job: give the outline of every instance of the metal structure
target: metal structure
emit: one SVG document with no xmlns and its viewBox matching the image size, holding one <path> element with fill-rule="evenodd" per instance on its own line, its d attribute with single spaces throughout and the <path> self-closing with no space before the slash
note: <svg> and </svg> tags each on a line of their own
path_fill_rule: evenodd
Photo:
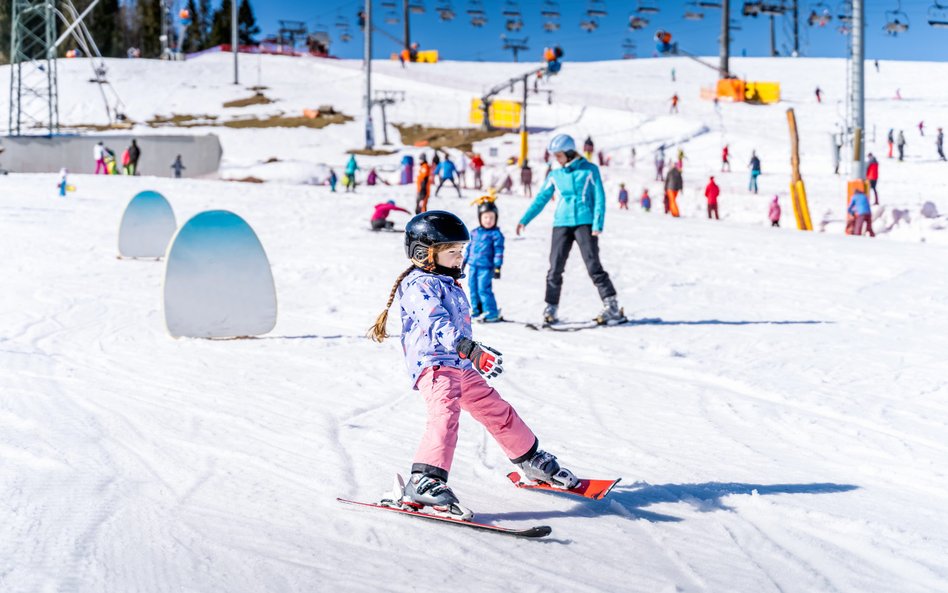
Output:
<svg viewBox="0 0 948 593">
<path fill-rule="evenodd" d="M 503 34 L 500 36 L 504 43 L 502 49 L 512 51 L 513 55 L 513 61 L 518 63 L 519 52 L 528 50 L 529 48 L 527 44 L 529 38 L 509 38 Z"/>
<path fill-rule="evenodd" d="M 935 28 L 948 28 L 948 4 L 941 4 L 938 0 L 934 0 L 934 4 L 928 9 L 928 24 Z"/>
<path fill-rule="evenodd" d="M 865 84 L 864 73 L 865 51 L 865 13 L 864 0 L 852 0 L 851 61 L 851 78 L 852 82 L 849 100 L 851 107 L 852 119 L 850 125 L 853 144 L 853 153 L 851 175 L 851 179 L 863 179 L 865 174 L 864 141 L 865 119 Z"/>
<path fill-rule="evenodd" d="M 296 53 L 297 41 L 300 39 L 306 40 L 308 33 L 307 25 L 302 21 L 290 20 L 278 20 L 279 26 L 277 39 L 282 52 L 284 46 L 288 44 L 292 53 Z M 319 25 L 315 28 L 319 29 Z"/>
<path fill-rule="evenodd" d="M 58 103 L 58 91 L 55 30 L 56 6 L 52 0 L 12 0 L 11 49 L 10 105 L 8 128 L 10 135 L 18 136 L 42 129 L 50 136 L 59 132 Z"/>
<path fill-rule="evenodd" d="M 365 107 L 366 111 L 365 134 L 365 149 L 370 150 L 374 148 L 374 130 L 372 118 L 372 71 L 371 67 L 372 63 L 373 32 L 372 19 L 372 0 L 365 0 L 365 15 L 366 21 L 369 25 L 368 30 L 364 36 L 364 63 L 366 78 L 366 84 Z"/>
<path fill-rule="evenodd" d="M 374 91 L 375 96 L 371 104 L 380 107 L 382 117 L 383 145 L 391 145 L 387 133 L 387 120 L 386 107 L 405 100 L 405 91 L 393 90 L 379 90 Z"/>
<path fill-rule="evenodd" d="M 730 23 L 730 0 L 724 0 L 722 5 L 721 18 L 720 53 L 720 58 L 718 70 L 720 79 L 729 77 L 730 38 L 731 21 Z"/>
</svg>

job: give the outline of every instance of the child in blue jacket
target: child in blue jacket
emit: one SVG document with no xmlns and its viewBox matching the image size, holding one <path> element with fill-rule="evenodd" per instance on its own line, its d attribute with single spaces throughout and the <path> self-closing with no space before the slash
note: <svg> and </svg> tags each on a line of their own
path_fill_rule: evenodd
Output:
<svg viewBox="0 0 948 593">
<path fill-rule="evenodd" d="M 472 310 L 471 317 L 481 317 L 482 322 L 489 323 L 502 321 L 492 289 L 492 280 L 500 278 L 504 249 L 504 235 L 497 226 L 498 218 L 498 209 L 493 200 L 486 196 L 479 200 L 478 217 L 480 225 L 471 232 L 471 240 L 465 251 L 463 265 L 470 265 L 470 289 Z"/>
</svg>

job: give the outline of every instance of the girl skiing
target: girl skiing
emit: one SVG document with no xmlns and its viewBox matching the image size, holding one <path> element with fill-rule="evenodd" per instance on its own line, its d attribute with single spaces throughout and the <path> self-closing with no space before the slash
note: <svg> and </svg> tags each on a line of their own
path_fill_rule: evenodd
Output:
<svg viewBox="0 0 948 593">
<path fill-rule="evenodd" d="M 466 410 L 491 433 L 511 462 L 519 467 L 527 479 L 544 482 L 563 489 L 574 488 L 580 482 L 569 470 L 560 467 L 555 456 L 539 449 L 537 437 L 515 411 L 485 379 L 498 376 L 502 371 L 502 358 L 498 351 L 473 341 L 470 310 L 466 294 L 459 283 L 465 243 L 470 241 L 469 231 L 457 216 L 445 211 L 428 211 L 415 216 L 406 227 L 405 248 L 411 264 L 396 280 L 385 308 L 368 332 L 369 337 L 378 342 L 385 340 L 388 312 L 397 294 L 400 301 L 402 346 L 413 389 L 420 391 L 425 400 L 428 418 L 426 428 L 411 468 L 411 477 L 403 487 L 401 503 L 412 508 L 431 507 L 436 513 L 466 520 L 473 519 L 473 512 L 463 506 L 447 484 L 456 445 L 460 410 Z"/>
</svg>

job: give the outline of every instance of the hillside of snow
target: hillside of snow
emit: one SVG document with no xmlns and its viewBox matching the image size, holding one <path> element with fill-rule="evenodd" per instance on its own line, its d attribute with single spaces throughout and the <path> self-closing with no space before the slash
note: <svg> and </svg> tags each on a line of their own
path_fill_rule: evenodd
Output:
<svg viewBox="0 0 948 593">
<path fill-rule="evenodd" d="M 373 204 L 391 198 L 410 208 L 413 188 L 393 185 L 335 194 L 309 182 L 327 165 L 339 168 L 362 137 L 358 62 L 242 56 L 242 80 L 266 86 L 274 104 L 229 111 L 221 103 L 251 94 L 231 84 L 228 58 L 209 55 L 191 62 L 110 61 L 111 76 L 134 121 L 173 113 L 266 115 L 331 104 L 357 120 L 319 130 L 189 128 L 222 135 L 225 178 L 275 170 L 268 183 L 71 175 L 77 191 L 59 199 L 54 174 L 0 176 L 0 428 L 0 592 L 410 592 L 435 587 L 448 591 L 927 593 L 948 590 L 947 441 L 948 255 L 942 217 L 921 217 L 925 201 L 948 213 L 930 131 L 918 137 L 917 120 L 934 129 L 948 114 L 939 83 L 946 65 L 885 62 L 869 75 L 870 150 L 882 155 L 887 127 L 907 130 L 908 161 L 882 160 L 880 195 L 887 209 L 908 209 L 911 220 L 873 240 L 842 235 L 844 177 L 833 176 L 829 146 L 846 78 L 841 60 L 735 60 L 735 70 L 763 80 L 780 75 L 785 101 L 777 106 L 713 105 L 696 98 L 713 73 L 692 62 L 672 60 L 568 64 L 552 82 L 554 104 L 530 105 L 532 125 L 591 136 L 615 162 L 603 170 L 610 199 L 600 251 L 627 314 L 643 323 L 571 333 L 534 332 L 516 324 L 474 325 L 475 338 L 503 352 L 507 372 L 493 383 L 563 464 L 585 477 L 624 478 L 602 503 L 514 489 L 504 475 L 513 468 L 485 431 L 465 414 L 451 480 L 455 493 L 486 522 L 509 526 L 550 525 L 553 535 L 536 543 L 345 507 L 335 497 L 373 500 L 390 487 L 395 472 L 407 473 L 425 422 L 422 398 L 409 390 L 398 338 L 377 345 L 364 338 L 405 264 L 402 235 L 366 231 Z M 128 199 L 146 188 L 167 196 L 180 224 L 202 210 L 224 208 L 242 215 L 256 231 L 270 258 L 280 304 L 277 327 L 259 340 L 173 340 L 164 329 L 161 295 L 163 262 L 117 260 L 118 224 Z M 525 67 L 511 64 L 451 63 L 407 68 L 378 62 L 376 87 L 406 91 L 406 100 L 389 113 L 393 122 L 461 125 L 472 95 Z M 504 316 L 535 321 L 541 313 L 552 220 L 549 207 L 518 239 L 513 228 L 529 202 L 518 194 L 500 196 L 500 226 L 508 238 L 503 278 L 494 285 Z M 676 141 L 686 150 L 683 218 L 616 209 L 617 183 L 652 188 L 651 150 Z M 789 170 L 785 108 L 796 109 L 814 222 L 826 220 L 825 232 L 795 232 L 786 195 Z M 82 61 L 60 61 L 63 122 L 101 123 L 105 116 Z M 560 315 L 585 320 L 602 306 L 576 252 L 567 268 Z M 722 175 L 721 222 L 706 221 L 700 196 L 726 141 L 734 153 L 734 173 Z M 430 203 L 476 225 L 472 189 L 461 199 L 444 192 Z M 479 144 L 496 177 L 516 147 L 509 136 Z M 765 168 L 759 196 L 747 194 L 745 164 L 755 148 Z M 782 196 L 785 228 L 770 229 L 765 208 L 774 192 Z M 359 161 L 389 171 L 401 154 Z M 681 115 L 668 115 L 668 97 L 682 96 Z M 827 93 L 822 106 L 811 97 L 816 83 Z M 536 156 L 551 131 L 531 141 Z M 628 163 L 633 144 L 640 162 Z"/>
</svg>

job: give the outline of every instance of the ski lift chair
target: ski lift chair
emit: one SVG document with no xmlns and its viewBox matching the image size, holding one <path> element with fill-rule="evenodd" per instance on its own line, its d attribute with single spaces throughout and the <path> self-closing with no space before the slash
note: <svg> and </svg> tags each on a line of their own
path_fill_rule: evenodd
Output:
<svg viewBox="0 0 948 593">
<path fill-rule="evenodd" d="M 807 19 L 808 24 L 811 26 L 815 26 L 824 27 L 832 21 L 832 12 L 829 6 L 821 1 L 811 6 L 810 13 Z"/>
<path fill-rule="evenodd" d="M 901 0 L 898 1 L 897 9 L 885 11 L 886 22 L 882 30 L 889 35 L 894 37 L 901 33 L 906 33 L 909 28 L 909 20 L 908 16 L 901 8 Z"/>
<path fill-rule="evenodd" d="M 762 6 L 762 2 L 758 0 L 749 0 L 744 2 L 742 8 L 742 12 L 743 16 L 748 17 L 746 16 L 756 17 L 761 14 Z"/>
<path fill-rule="evenodd" d="M 697 5 L 698 7 L 703 8 L 718 9 L 722 8 L 722 2 L 715 0 L 698 0 Z"/>
<path fill-rule="evenodd" d="M 785 14 L 788 10 L 788 8 L 782 0 L 781 2 L 770 2 L 762 3 L 760 9 L 760 14 L 771 16 L 779 16 Z"/>
<path fill-rule="evenodd" d="M 408 8 L 411 13 L 416 14 L 422 14 L 426 12 L 424 4 L 422 0 L 412 0 L 409 4 Z"/>
<path fill-rule="evenodd" d="M 597 21 L 593 19 L 585 20 L 580 23 L 580 28 L 585 31 L 591 33 L 597 30 L 599 25 Z"/>
<path fill-rule="evenodd" d="M 638 3 L 637 12 L 640 14 L 655 14 L 661 11 L 654 2 L 641 0 Z"/>
<path fill-rule="evenodd" d="M 550 33 L 559 31 L 560 27 L 559 23 L 555 21 L 546 21 L 543 26 L 545 32 L 549 32 Z"/>
<path fill-rule="evenodd" d="M 629 23 L 630 29 L 635 30 L 640 30 L 645 28 L 649 26 L 649 21 L 647 18 L 639 16 L 630 16 Z"/>
<path fill-rule="evenodd" d="M 524 25 L 522 19 L 518 18 L 513 19 L 509 18 L 506 21 L 505 26 L 506 30 L 512 32 L 516 32 L 521 31 Z"/>
<path fill-rule="evenodd" d="M 699 10 L 696 2 L 687 2 L 684 14 L 684 19 L 693 21 L 702 20 L 704 17 L 704 13 Z"/>
<path fill-rule="evenodd" d="M 935 1 L 928 11 L 928 24 L 935 28 L 948 28 L 948 4 L 942 5 L 936 0 Z"/>
<path fill-rule="evenodd" d="M 503 16 L 504 16 L 510 19 L 515 19 L 522 18 L 522 14 L 518 6 L 514 2 L 508 1 L 504 8 L 502 12 Z"/>
<path fill-rule="evenodd" d="M 590 0 L 589 5 L 586 11 L 587 16 L 592 19 L 596 19 L 606 17 L 608 13 L 602 0 Z"/>
<path fill-rule="evenodd" d="M 837 8 L 837 19 L 846 25 L 850 25 L 853 20 L 853 12 L 851 0 L 843 0 Z"/>
</svg>

